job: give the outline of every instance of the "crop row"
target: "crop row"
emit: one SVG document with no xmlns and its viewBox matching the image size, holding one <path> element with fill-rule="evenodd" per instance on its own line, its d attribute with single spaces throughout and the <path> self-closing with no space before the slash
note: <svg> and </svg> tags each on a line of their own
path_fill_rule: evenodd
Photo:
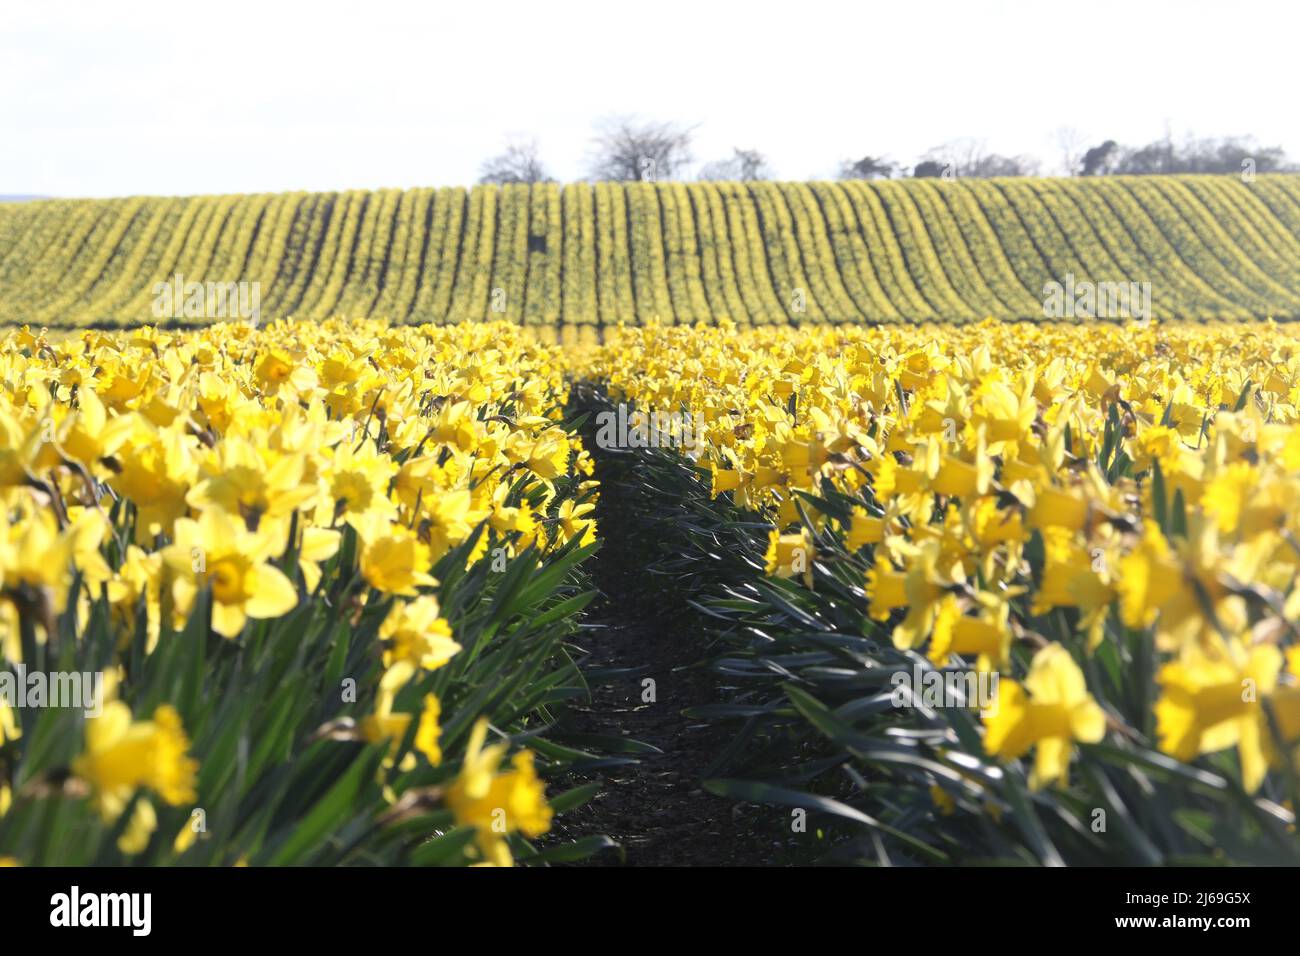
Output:
<svg viewBox="0 0 1300 956">
<path fill-rule="evenodd" d="M 557 736 L 542 737 L 556 706 L 585 690 L 566 643 L 591 592 L 580 564 L 596 547 L 591 459 L 563 418 L 568 389 L 560 351 L 509 325 L 391 328 L 380 323 L 273 323 L 256 330 L 235 322 L 174 334 L 148 328 L 113 334 L 90 330 L 53 338 L 13 331 L 0 342 L 0 426 L 6 436 L 0 523 L 0 864 L 509 864 L 583 853 L 583 846 L 534 846 L 557 813 L 591 791 L 546 794 L 544 779 L 588 759 Z M 364 234 L 365 216 L 345 201 L 331 222 Z M 273 199 L 251 217 L 278 218 Z M 393 210 L 403 195 L 369 197 Z M 259 231 L 272 247 L 284 233 Z"/>
<path fill-rule="evenodd" d="M 625 324 L 723 324 L 873 323 L 1048 318 L 1051 283 L 1073 290 L 1121 285 L 1143 291 L 1133 300 L 1079 299 L 1078 315 L 1104 318 L 1287 319 L 1300 315 L 1300 179 L 1265 175 L 1248 184 L 1236 178 L 1187 176 L 1064 180 L 903 181 L 834 183 L 552 184 L 159 199 L 59 200 L 0 205 L 0 321 L 34 326 L 131 325 L 159 321 L 192 325 L 230 316 L 231 310 L 185 296 L 160 304 L 161 282 L 255 285 L 259 316 L 374 318 L 400 323 L 502 320 L 534 326 L 603 327 Z"/>
<path fill-rule="evenodd" d="M 731 725 L 710 792 L 817 816 L 827 858 L 876 863 L 1296 863 L 1300 766 L 1300 353 L 1288 328 L 1272 325 L 987 324 L 775 329 L 623 329 L 586 354 L 580 373 L 655 421 L 697 422 L 693 429 L 630 449 L 666 536 L 658 571 L 708 617 L 719 681 L 732 695 L 692 714 Z"/>
</svg>

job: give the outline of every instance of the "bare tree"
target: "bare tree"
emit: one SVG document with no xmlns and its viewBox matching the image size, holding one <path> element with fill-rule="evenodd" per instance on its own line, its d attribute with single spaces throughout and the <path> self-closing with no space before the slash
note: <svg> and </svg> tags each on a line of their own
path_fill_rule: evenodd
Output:
<svg viewBox="0 0 1300 956">
<path fill-rule="evenodd" d="M 509 142 L 502 153 L 484 162 L 481 168 L 480 183 L 489 183 L 496 184 L 553 182 L 553 178 L 548 174 L 538 155 L 538 147 L 535 140 L 514 140 Z"/>
<path fill-rule="evenodd" d="M 1164 173 L 1195 174 L 1236 174 L 1246 168 L 1259 173 L 1286 171 L 1290 168 L 1282 147 L 1259 147 L 1251 137 L 1234 137 L 1195 139 L 1190 136 L 1177 145 L 1168 133 L 1165 138 L 1135 149 L 1123 149 L 1114 169 L 1116 173 L 1138 175 Z"/>
<path fill-rule="evenodd" d="M 1171 135 L 1167 130 L 1165 137 L 1136 149 L 1124 148 L 1115 166 L 1115 172 L 1122 174 L 1153 174 L 1178 172 L 1178 154 Z"/>
<path fill-rule="evenodd" d="M 988 152 L 984 143 L 971 139 L 953 141 L 928 151 L 924 159 L 914 170 L 914 176 L 932 176 L 972 178 L 986 178 L 1036 175 L 1040 163 L 1032 157 L 1022 155 L 1010 157 Z"/>
<path fill-rule="evenodd" d="M 715 161 L 704 165 L 699 172 L 698 179 L 712 181 L 731 181 L 742 182 L 771 179 L 771 172 L 765 156 L 759 151 L 752 149 L 747 150 L 735 147 L 731 158 Z"/>
<path fill-rule="evenodd" d="M 667 180 L 677 178 L 679 174 L 692 160 L 690 149 L 693 127 L 684 127 L 674 123 L 642 121 L 630 116 L 618 116 L 606 119 L 597 124 L 589 166 L 590 178 L 597 181 Z"/>
<path fill-rule="evenodd" d="M 1086 137 L 1078 129 L 1071 127 L 1062 127 L 1057 129 L 1054 138 L 1060 151 L 1062 171 L 1066 176 L 1075 176 L 1080 174 L 1083 150 L 1086 144 Z"/>
<path fill-rule="evenodd" d="M 886 158 L 867 155 L 857 160 L 845 160 L 840 164 L 839 179 L 865 179 L 892 178 L 897 168 L 895 164 Z"/>
<path fill-rule="evenodd" d="M 1027 155 L 1003 156 L 999 154 L 987 154 L 965 167 L 959 169 L 959 175 L 971 178 L 983 178 L 1029 176 L 1038 175 L 1039 161 Z"/>
</svg>

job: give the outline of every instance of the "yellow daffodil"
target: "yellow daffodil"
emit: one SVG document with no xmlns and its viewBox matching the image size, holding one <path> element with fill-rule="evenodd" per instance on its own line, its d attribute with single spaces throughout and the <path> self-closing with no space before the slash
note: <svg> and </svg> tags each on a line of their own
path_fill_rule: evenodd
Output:
<svg viewBox="0 0 1300 956">
<path fill-rule="evenodd" d="M 488 729 L 487 719 L 480 718 L 472 730 L 460 773 L 448 789 L 446 799 L 458 825 L 475 827 L 477 844 L 485 862 L 500 866 L 511 866 L 512 858 L 506 836 L 517 831 L 529 837 L 539 836 L 549 830 L 552 812 L 545 798 L 543 785 L 536 775 L 531 751 L 520 751 L 512 758 L 511 769 L 503 772 L 500 767 L 508 748 L 504 743 L 485 746 Z"/>
<path fill-rule="evenodd" d="M 893 642 L 899 649 L 918 648 L 932 631 L 939 606 L 945 594 L 964 580 L 965 575 L 960 563 L 944 556 L 942 541 L 931 539 L 918 546 L 910 545 L 903 549 L 903 556 L 908 568 L 905 572 L 894 571 L 879 559 L 867 576 L 866 587 L 869 602 L 869 614 L 877 620 L 886 620 L 895 609 L 908 608 L 905 617 L 893 630 Z"/>
<path fill-rule="evenodd" d="M 373 517 L 364 524 L 360 532 L 363 544 L 360 564 L 362 575 L 371 586 L 383 592 L 406 596 L 414 596 L 418 587 L 436 585 L 436 580 L 427 573 L 431 563 L 429 547 L 410 529 Z"/>
<path fill-rule="evenodd" d="M 361 720 L 360 727 L 362 738 L 371 743 L 390 741 L 390 748 L 385 763 L 390 767 L 413 719 L 411 714 L 393 711 L 396 695 L 415 676 L 416 668 L 409 660 L 399 660 L 388 667 L 380 681 L 374 712 Z M 440 703 L 434 695 L 428 693 L 425 697 L 414 741 L 414 749 L 423 754 L 430 763 L 435 765 L 441 762 L 439 718 L 441 713 Z M 408 754 L 400 769 L 409 771 L 414 765 L 414 754 Z"/>
<path fill-rule="evenodd" d="M 937 667 L 946 666 L 951 654 L 976 657 L 978 670 L 991 670 L 1003 668 L 1008 664 L 1013 634 L 1010 627 L 1010 603 L 999 596 L 981 594 L 978 601 L 983 610 L 975 616 L 965 614 L 958 599 L 952 595 L 946 596 L 942 601 L 937 614 L 927 655 Z"/>
<path fill-rule="evenodd" d="M 1217 641 L 1208 648 L 1188 644 L 1177 659 L 1163 666 L 1156 677 L 1163 692 L 1155 707 L 1160 749 L 1188 763 L 1200 755 L 1236 746 L 1241 764 L 1243 785 L 1249 793 L 1257 789 L 1268 767 L 1262 739 L 1267 732 L 1260 703 L 1274 692 L 1283 659 L 1276 646 L 1260 645 L 1248 649 L 1236 641 Z"/>
<path fill-rule="evenodd" d="M 595 504 L 590 502 L 576 505 L 570 500 L 566 500 L 561 505 L 557 515 L 557 519 L 560 532 L 558 543 L 562 545 L 577 537 L 580 546 L 586 546 L 595 540 L 597 532 L 597 524 L 594 518 Z"/>
<path fill-rule="evenodd" d="M 180 805 L 194 800 L 198 763 L 187 755 L 189 744 L 176 711 L 168 705 L 159 706 L 150 720 L 134 721 L 127 705 L 119 700 L 105 704 L 102 715 L 86 721 L 86 749 L 72 764 L 72 772 L 92 786 L 96 806 L 105 819 L 111 821 L 118 817 L 135 791 L 147 787 L 169 805 Z"/>
<path fill-rule="evenodd" d="M 769 534 L 768 546 L 765 558 L 767 574 L 783 578 L 801 577 L 806 586 L 813 587 L 812 565 L 817 554 L 811 537 L 804 528 L 797 532 L 783 534 L 774 530 Z"/>
<path fill-rule="evenodd" d="M 297 605 L 297 591 L 282 571 L 266 562 L 268 543 L 266 534 L 251 532 L 220 509 L 204 511 L 198 520 L 180 518 L 175 525 L 175 542 L 162 553 L 171 577 L 171 594 L 179 627 L 188 615 L 198 592 L 205 587 L 212 589 L 212 629 L 226 637 L 237 637 L 248 618 L 262 619 L 280 617 Z"/>
<path fill-rule="evenodd" d="M 1068 784 L 1068 770 L 1074 741 L 1096 743 L 1104 737 L 1106 724 L 1104 712 L 1087 690 L 1083 673 L 1062 645 L 1051 643 L 1036 653 L 1023 684 L 1005 679 L 999 681 L 997 696 L 985 719 L 985 749 L 989 754 L 1005 759 L 1016 759 L 1036 748 L 1035 761 L 1030 777 L 1031 788 L 1038 789 L 1055 783 Z"/>
<path fill-rule="evenodd" d="M 379 638 L 388 643 L 384 656 L 385 666 L 391 666 L 398 661 L 405 661 L 425 670 L 434 670 L 446 664 L 462 647 L 452 639 L 452 631 L 447 621 L 440 616 L 440 609 L 437 599 L 431 596 L 421 596 L 408 601 L 395 603 L 380 627 Z"/>
</svg>

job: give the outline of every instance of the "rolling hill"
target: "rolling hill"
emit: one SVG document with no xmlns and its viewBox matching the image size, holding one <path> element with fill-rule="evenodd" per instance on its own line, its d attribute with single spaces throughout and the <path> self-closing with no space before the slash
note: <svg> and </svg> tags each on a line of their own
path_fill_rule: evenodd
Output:
<svg viewBox="0 0 1300 956">
<path fill-rule="evenodd" d="M 596 327 L 618 324 L 865 322 L 870 323 L 1074 317 L 1234 320 L 1300 318 L 1300 176 L 1271 175 L 1253 181 L 1209 176 L 816 182 L 578 184 L 90 200 L 47 200 L 0 205 L 0 322 L 61 327 L 150 323 L 200 324 L 215 318 L 210 297 L 186 310 L 186 283 L 250 283 L 261 317 L 380 317 L 401 323 L 501 319 L 530 325 Z M 1115 301 L 1115 287 L 1138 297 Z"/>
</svg>

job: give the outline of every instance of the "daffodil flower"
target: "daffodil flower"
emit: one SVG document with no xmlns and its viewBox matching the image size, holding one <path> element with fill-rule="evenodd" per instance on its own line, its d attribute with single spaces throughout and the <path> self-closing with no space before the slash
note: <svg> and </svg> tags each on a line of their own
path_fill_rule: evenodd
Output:
<svg viewBox="0 0 1300 956">
<path fill-rule="evenodd" d="M 813 587 L 812 565 L 816 555 L 814 543 L 805 528 L 797 532 L 783 534 L 773 530 L 769 535 L 768 547 L 765 558 L 767 574 L 783 578 L 801 577 L 806 587 Z"/>
<path fill-rule="evenodd" d="M 1032 790 L 1058 782 L 1068 785 L 1068 770 L 1074 742 L 1097 743 L 1104 737 L 1106 724 L 1104 712 L 1087 690 L 1083 673 L 1065 648 L 1053 642 L 1036 653 L 1023 684 L 1007 679 L 999 681 L 997 697 L 985 717 L 985 749 L 991 755 L 1006 759 L 1016 759 L 1035 749 L 1035 761 L 1029 779 Z"/>
<path fill-rule="evenodd" d="M 265 619 L 283 616 L 296 606 L 298 596 L 295 588 L 282 571 L 266 562 L 268 541 L 265 533 L 253 533 L 219 508 L 203 512 L 198 520 L 183 518 L 176 522 L 174 543 L 162 552 L 171 577 L 171 593 L 179 628 L 190 612 L 197 594 L 203 587 L 210 587 L 212 599 L 212 627 L 218 634 L 233 638 L 239 634 L 248 618 Z"/>
<path fill-rule="evenodd" d="M 424 670 L 434 670 L 443 666 L 462 648 L 452 637 L 452 631 L 447 621 L 440 616 L 440 608 L 436 597 L 425 595 L 409 601 L 395 603 L 380 626 L 379 638 L 389 644 L 383 656 L 387 667 L 398 661 L 406 661 Z"/>
<path fill-rule="evenodd" d="M 115 821 L 138 788 L 149 788 L 169 805 L 180 805 L 196 800 L 195 788 L 198 763 L 186 754 L 190 746 L 177 713 L 170 705 L 159 706 L 150 720 L 134 721 L 128 705 L 116 700 L 105 704 L 101 716 L 86 721 L 86 746 L 84 752 L 72 761 L 73 774 L 92 785 L 95 805 L 106 821 Z"/>
<path fill-rule="evenodd" d="M 1263 739 L 1268 732 L 1260 702 L 1274 693 L 1283 661 L 1281 652 L 1272 645 L 1259 645 L 1247 649 L 1237 640 L 1219 641 L 1206 648 L 1194 643 L 1184 648 L 1177 659 L 1161 667 L 1156 679 L 1163 692 L 1155 707 L 1160 749 L 1187 763 L 1199 756 L 1236 746 L 1240 758 L 1243 786 L 1249 793 L 1257 790 L 1268 768 Z"/>
<path fill-rule="evenodd" d="M 408 730 L 413 715 L 393 710 L 396 695 L 415 676 L 416 666 L 408 660 L 398 660 L 388 667 L 380 681 L 374 712 L 363 718 L 359 725 L 362 737 L 371 744 L 390 740 L 390 746 L 384 766 L 392 766 L 398 749 Z M 436 695 L 426 694 L 415 736 L 414 750 L 423 754 L 432 765 L 440 763 L 442 754 L 439 744 L 441 707 Z M 399 770 L 411 770 L 415 764 L 414 754 L 408 753 Z"/>
<path fill-rule="evenodd" d="M 499 866 L 511 866 L 512 860 L 506 836 L 517 831 L 529 837 L 539 836 L 549 830 L 552 812 L 545 798 L 543 785 L 536 775 L 531 751 L 520 751 L 512 758 L 510 770 L 502 771 L 500 767 L 508 748 L 504 742 L 485 746 L 488 729 L 488 721 L 481 717 L 473 727 L 459 774 L 447 790 L 446 799 L 458 825 L 475 827 L 477 845 L 486 862 Z"/>
</svg>

